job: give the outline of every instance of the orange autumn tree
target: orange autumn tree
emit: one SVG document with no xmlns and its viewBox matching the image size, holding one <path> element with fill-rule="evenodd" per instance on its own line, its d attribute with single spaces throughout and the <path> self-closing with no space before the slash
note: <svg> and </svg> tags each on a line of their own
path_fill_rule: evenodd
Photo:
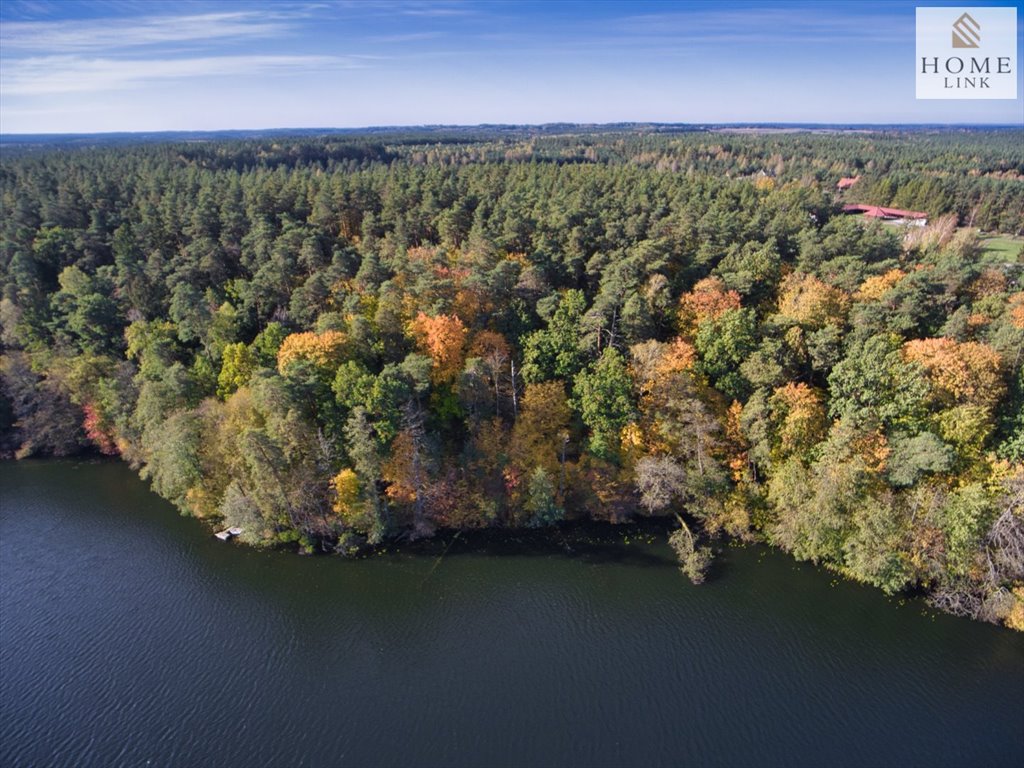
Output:
<svg viewBox="0 0 1024 768">
<path fill-rule="evenodd" d="M 392 508 L 406 524 L 412 523 L 414 537 L 429 535 L 433 532 L 433 526 L 428 517 L 429 509 L 441 490 L 432 480 L 432 452 L 428 451 L 421 413 L 407 410 L 404 416 L 405 426 L 392 441 L 389 457 L 382 466 L 381 477 L 387 485 L 385 492 Z"/>
<path fill-rule="evenodd" d="M 1024 292 L 1020 292 L 1011 296 L 1009 300 L 1011 321 L 1015 327 L 1024 329 Z"/>
<path fill-rule="evenodd" d="M 495 413 L 500 414 L 500 406 L 502 393 L 504 389 L 503 382 L 511 355 L 511 351 L 508 343 L 502 334 L 488 330 L 484 330 L 476 334 L 470 346 L 469 354 L 470 358 L 478 358 L 483 362 L 493 388 L 495 397 Z"/>
<path fill-rule="evenodd" d="M 641 398 L 650 393 L 658 381 L 691 369 L 697 358 L 696 351 L 692 344 L 679 337 L 667 342 L 660 342 L 653 340 L 637 344 L 630 348 L 630 372 Z"/>
<path fill-rule="evenodd" d="M 511 348 L 503 335 L 494 331 L 484 330 L 476 334 L 470 347 L 470 356 L 479 358 L 486 361 L 491 359 L 503 362 L 508 360 Z"/>
<path fill-rule="evenodd" d="M 987 268 L 969 285 L 969 292 L 975 299 L 979 299 L 1004 293 L 1007 289 L 1008 282 L 1006 274 L 1000 269 L 992 268 Z"/>
<path fill-rule="evenodd" d="M 461 318 L 465 318 L 469 325 L 474 324 L 481 315 L 488 315 L 494 310 L 494 304 L 482 287 L 471 285 L 467 286 L 462 285 L 456 290 L 452 305 L 453 313 Z M 456 274 L 460 282 L 466 278 L 465 270 Z"/>
<path fill-rule="evenodd" d="M 439 314 L 433 318 L 420 311 L 409 327 L 420 351 L 432 358 L 433 364 L 431 377 L 437 384 L 453 382 L 461 372 L 464 364 L 465 348 L 468 332 L 462 320 L 456 315 Z"/>
<path fill-rule="evenodd" d="M 291 364 L 301 360 L 309 362 L 319 368 L 333 370 L 345 359 L 347 336 L 343 332 L 330 330 L 322 333 L 308 332 L 290 334 L 284 340 L 278 352 L 277 360 L 279 372 L 284 375 Z"/>
<path fill-rule="evenodd" d="M 727 411 L 723 426 L 727 459 L 726 463 L 729 469 L 732 480 L 737 483 L 743 480 L 750 466 L 749 449 L 749 442 L 743 432 L 741 421 L 743 406 L 739 401 L 734 400 Z"/>
<path fill-rule="evenodd" d="M 657 376 L 668 376 L 677 374 L 691 369 L 696 361 L 697 354 L 694 346 L 681 338 L 678 337 L 666 343 L 666 347 L 655 368 Z"/>
<path fill-rule="evenodd" d="M 637 459 L 646 452 L 666 452 L 670 449 L 658 432 L 657 415 L 681 385 L 685 387 L 697 358 L 695 347 L 680 336 L 666 343 L 653 340 L 637 344 L 630 348 L 630 363 L 629 370 L 638 399 L 640 420 L 631 422 L 624 427 L 621 435 L 624 451 L 623 457 Z"/>
<path fill-rule="evenodd" d="M 989 409 L 994 408 L 1005 394 L 1006 388 L 1002 373 L 1002 360 L 1000 354 L 987 344 L 976 342 L 959 343 L 952 339 L 942 337 L 909 341 L 903 346 L 905 359 L 921 364 L 927 374 L 934 398 L 947 407 L 959 405 L 971 405 Z"/>
<path fill-rule="evenodd" d="M 723 281 L 717 277 L 708 277 L 696 283 L 692 291 L 681 296 L 679 301 L 678 324 L 681 335 L 690 336 L 696 333 L 697 326 L 703 321 L 716 319 L 726 312 L 740 307 L 740 294 L 734 290 L 727 290 Z"/>
</svg>

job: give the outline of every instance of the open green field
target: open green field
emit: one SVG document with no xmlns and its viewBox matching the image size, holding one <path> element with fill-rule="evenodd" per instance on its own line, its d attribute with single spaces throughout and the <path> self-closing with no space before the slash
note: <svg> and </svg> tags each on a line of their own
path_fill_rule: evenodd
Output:
<svg viewBox="0 0 1024 768">
<path fill-rule="evenodd" d="M 982 236 L 983 251 L 986 255 L 1010 261 L 1022 259 L 1022 251 L 1024 251 L 1024 237 L 1008 235 Z M 898 231 L 901 235 L 911 228 L 905 223 L 899 223 L 891 221 L 882 221 L 883 226 Z"/>
<path fill-rule="evenodd" d="M 984 238 L 983 243 L 986 253 L 996 255 L 1001 255 L 1010 260 L 1020 258 L 1024 249 L 1024 238 L 1020 237 L 1003 236 L 1001 237 Z"/>
</svg>

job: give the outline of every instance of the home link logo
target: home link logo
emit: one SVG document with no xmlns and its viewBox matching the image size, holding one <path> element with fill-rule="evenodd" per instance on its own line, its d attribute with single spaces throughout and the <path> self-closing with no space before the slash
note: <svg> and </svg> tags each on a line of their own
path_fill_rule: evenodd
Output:
<svg viewBox="0 0 1024 768">
<path fill-rule="evenodd" d="M 953 48 L 965 48 L 974 49 L 979 47 L 980 37 L 980 26 L 975 19 L 965 12 L 960 17 L 954 24 L 952 34 L 952 44 Z"/>
<path fill-rule="evenodd" d="M 1017 11 L 1015 7 L 928 8 L 919 6 L 916 10 L 916 95 L 918 99 L 1017 99 Z"/>
</svg>

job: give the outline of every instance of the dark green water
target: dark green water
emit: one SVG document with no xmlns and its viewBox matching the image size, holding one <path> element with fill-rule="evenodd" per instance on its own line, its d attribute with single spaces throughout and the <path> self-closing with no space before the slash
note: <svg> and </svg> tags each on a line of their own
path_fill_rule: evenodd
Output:
<svg viewBox="0 0 1024 768">
<path fill-rule="evenodd" d="M 695 589 L 673 568 L 668 547 L 617 531 L 602 545 L 570 541 L 574 554 L 532 543 L 489 547 L 459 538 L 440 561 L 436 552 L 388 554 L 357 562 L 252 551 L 214 540 L 197 522 L 181 518 L 120 464 L 25 463 L 0 465 L 0 765 L 32 765 L 271 765 L 809 765 L 1024 765 L 1024 635 L 927 612 L 920 603 L 901 603 L 761 548 L 727 549 L 709 583 Z"/>
</svg>

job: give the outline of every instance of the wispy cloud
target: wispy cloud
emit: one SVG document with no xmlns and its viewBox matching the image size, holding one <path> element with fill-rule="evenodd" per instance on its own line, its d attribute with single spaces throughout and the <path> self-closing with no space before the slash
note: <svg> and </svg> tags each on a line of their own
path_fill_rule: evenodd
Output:
<svg viewBox="0 0 1024 768">
<path fill-rule="evenodd" d="M 165 59 L 120 59 L 67 56 L 36 57 L 4 62 L 0 84 L 0 93 L 6 96 L 39 96 L 64 93 L 107 91 L 139 87 L 163 81 L 230 76 L 260 76 L 364 68 L 374 57 L 360 56 L 271 55 L 242 55 Z"/>
<path fill-rule="evenodd" d="M 745 60 L 753 50 L 777 53 L 784 49 L 786 57 L 799 56 L 805 48 L 818 53 L 821 45 L 862 44 L 905 44 L 913 35 L 913 16 L 891 16 L 837 5 L 812 10 L 806 5 L 800 13 L 792 7 L 717 8 L 705 5 L 703 9 L 667 10 L 649 13 L 604 16 L 593 18 L 564 15 L 546 18 L 544 24 L 495 24 L 464 31 L 461 38 L 466 49 L 481 47 L 494 54 L 521 55 L 525 53 L 554 56 L 615 53 L 640 57 L 714 53 Z"/>
<path fill-rule="evenodd" d="M 879 14 L 854 13 L 848 8 L 837 6 L 816 9 L 811 13 L 806 6 L 799 12 L 793 8 L 754 8 L 690 12 L 638 14 L 615 19 L 613 26 L 618 35 L 651 35 L 716 42 L 813 42 L 847 40 L 905 40 L 908 27 L 912 29 L 912 20 L 908 23 Z"/>
<path fill-rule="evenodd" d="M 250 39 L 272 37 L 289 31 L 291 15 L 248 11 L 178 16 L 157 16 L 128 19 L 100 19 L 65 21 L 7 22 L 0 27 L 0 44 L 8 51 L 33 51 L 53 54 L 118 49 L 174 43 L 197 42 L 230 39 Z"/>
<path fill-rule="evenodd" d="M 436 39 L 442 37 L 442 33 L 438 32 L 417 32 L 401 34 L 381 35 L 373 36 L 366 38 L 366 42 L 373 43 L 406 43 L 423 41 Z"/>
<path fill-rule="evenodd" d="M 462 7 L 420 6 L 401 8 L 400 13 L 407 16 L 433 17 L 437 18 L 442 17 L 450 17 L 474 15 L 475 11 L 471 9 Z"/>
</svg>

